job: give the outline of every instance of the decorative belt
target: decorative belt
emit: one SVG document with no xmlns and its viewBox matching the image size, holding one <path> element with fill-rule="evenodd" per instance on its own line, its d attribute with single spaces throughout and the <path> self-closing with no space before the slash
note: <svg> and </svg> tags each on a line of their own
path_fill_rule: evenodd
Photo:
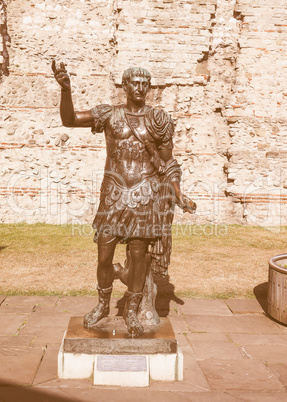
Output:
<svg viewBox="0 0 287 402">
<path fill-rule="evenodd" d="M 160 182 L 158 177 L 154 176 L 145 178 L 137 184 L 131 187 L 127 187 L 123 186 L 116 181 L 112 176 L 105 175 L 102 185 L 101 192 L 105 197 L 105 202 L 107 206 L 115 205 L 118 210 L 122 210 L 127 207 L 132 208 L 136 208 L 139 204 L 143 205 L 147 205 L 150 200 L 156 201 L 159 197 L 158 191 L 159 193 Z"/>
</svg>

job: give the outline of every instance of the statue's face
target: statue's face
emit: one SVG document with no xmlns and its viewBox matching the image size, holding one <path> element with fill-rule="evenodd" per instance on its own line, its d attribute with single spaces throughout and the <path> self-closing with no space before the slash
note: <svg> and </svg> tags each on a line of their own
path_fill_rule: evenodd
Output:
<svg viewBox="0 0 287 402">
<path fill-rule="evenodd" d="M 149 89 L 149 81 L 147 78 L 143 77 L 131 76 L 130 80 L 126 81 L 123 86 L 124 89 L 127 95 L 127 98 L 137 104 L 137 103 L 141 103 L 145 101 L 146 96 Z"/>
</svg>

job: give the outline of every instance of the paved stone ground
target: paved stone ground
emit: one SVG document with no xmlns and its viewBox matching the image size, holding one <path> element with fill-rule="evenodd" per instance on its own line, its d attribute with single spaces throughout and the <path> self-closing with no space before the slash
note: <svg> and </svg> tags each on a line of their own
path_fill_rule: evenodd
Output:
<svg viewBox="0 0 287 402">
<path fill-rule="evenodd" d="M 171 383 L 152 382 L 148 388 L 137 389 L 133 388 L 105 387 L 92 386 L 92 380 L 61 380 L 57 378 L 57 355 L 61 341 L 71 315 L 82 315 L 94 307 L 95 299 L 87 297 L 48 297 L 0 296 L 0 402 L 23 402 L 90 401 L 154 401 L 161 399 L 165 401 L 221 401 L 287 401 L 287 327 L 273 321 L 265 315 L 264 300 L 195 300 L 187 299 L 174 301 L 163 299 L 159 301 L 158 308 L 163 316 L 168 315 L 170 319 L 184 355 L 184 381 Z M 117 314 L 121 309 L 121 301 L 113 300 L 111 314 Z"/>
</svg>

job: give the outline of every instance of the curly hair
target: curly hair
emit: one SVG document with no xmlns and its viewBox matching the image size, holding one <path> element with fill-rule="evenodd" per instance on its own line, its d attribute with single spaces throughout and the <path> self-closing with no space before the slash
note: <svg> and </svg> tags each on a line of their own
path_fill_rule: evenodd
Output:
<svg viewBox="0 0 287 402">
<path fill-rule="evenodd" d="M 143 68 L 139 67 L 131 67 L 124 71 L 123 75 L 122 76 L 122 84 L 123 84 L 131 79 L 131 77 L 143 77 L 147 79 L 148 79 L 150 86 L 151 79 L 151 75 L 149 71 Z"/>
</svg>

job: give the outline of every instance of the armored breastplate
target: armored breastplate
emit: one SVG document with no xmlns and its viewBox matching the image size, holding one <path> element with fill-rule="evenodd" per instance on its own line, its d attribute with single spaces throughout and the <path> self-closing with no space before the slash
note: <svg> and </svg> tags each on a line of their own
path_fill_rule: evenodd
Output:
<svg viewBox="0 0 287 402">
<path fill-rule="evenodd" d="M 106 171 L 109 170 L 119 175 L 119 181 L 124 180 L 128 186 L 134 185 L 140 181 L 143 177 L 152 175 L 154 173 L 154 169 L 150 163 L 150 157 L 144 145 L 134 134 L 130 128 L 129 125 L 135 128 L 145 136 L 148 136 L 144 121 L 144 114 L 136 115 L 127 113 L 128 123 L 126 120 L 125 116 L 118 113 L 113 116 L 109 124 L 107 132 L 107 148 L 108 155 L 106 167 Z"/>
</svg>

